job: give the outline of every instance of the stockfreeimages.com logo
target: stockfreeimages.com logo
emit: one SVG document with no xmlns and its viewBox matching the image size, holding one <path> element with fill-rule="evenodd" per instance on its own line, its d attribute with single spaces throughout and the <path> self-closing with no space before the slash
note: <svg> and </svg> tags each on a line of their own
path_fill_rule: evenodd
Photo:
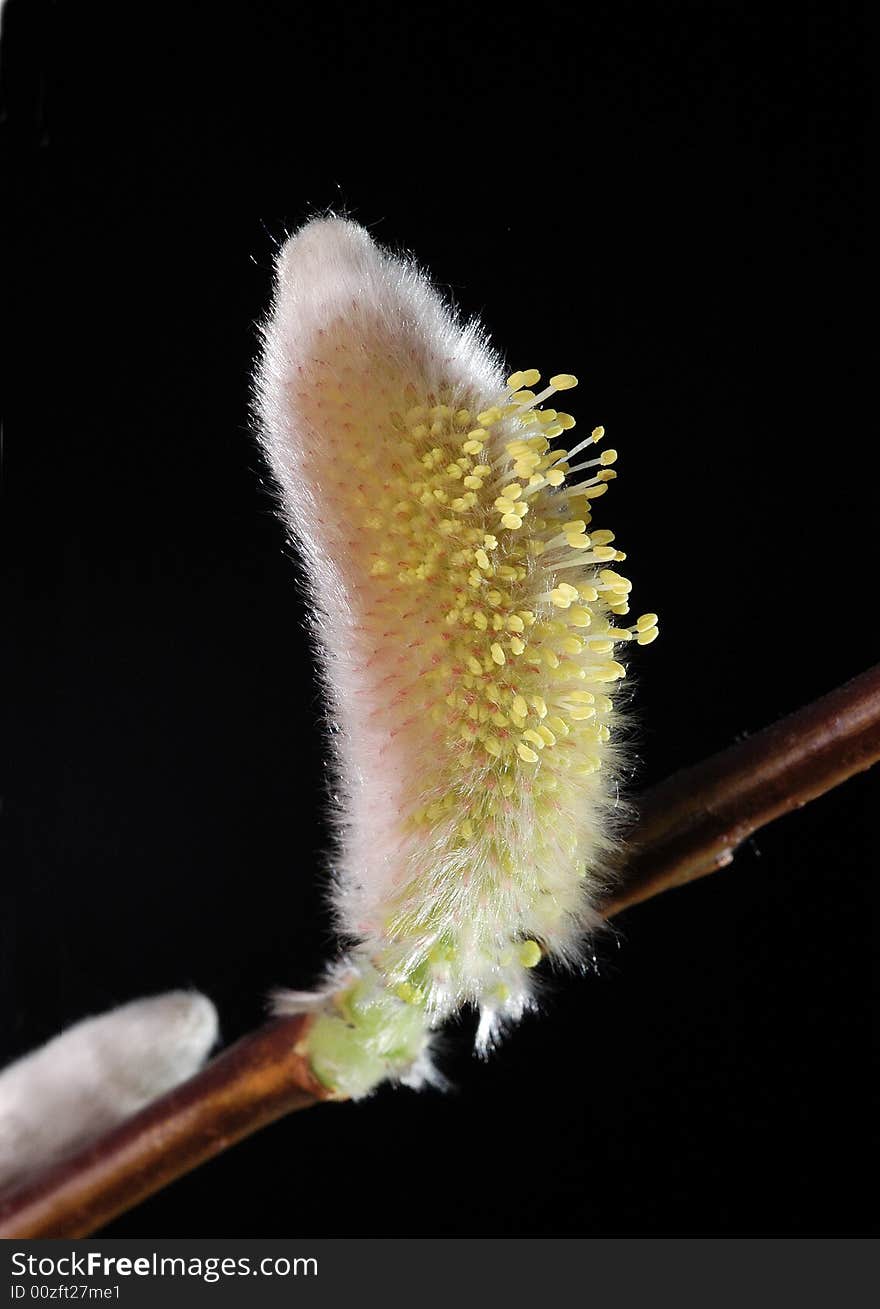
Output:
<svg viewBox="0 0 880 1309">
<path fill-rule="evenodd" d="M 315 1257 L 296 1257 L 292 1258 L 268 1256 L 253 1262 L 249 1257 L 185 1257 L 160 1255 L 156 1252 L 139 1257 L 107 1256 L 97 1250 L 81 1254 L 72 1253 L 54 1257 L 14 1252 L 11 1257 L 12 1277 L 55 1277 L 71 1280 L 84 1277 L 168 1277 L 199 1278 L 207 1282 L 218 1282 L 222 1277 L 265 1276 L 318 1276 L 318 1263 Z"/>
</svg>

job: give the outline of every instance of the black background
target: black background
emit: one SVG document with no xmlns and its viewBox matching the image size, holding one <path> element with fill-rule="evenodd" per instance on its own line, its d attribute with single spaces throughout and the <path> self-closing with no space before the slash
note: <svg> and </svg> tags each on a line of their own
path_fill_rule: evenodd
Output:
<svg viewBox="0 0 880 1309">
<path fill-rule="evenodd" d="M 271 986 L 310 984 L 333 948 L 321 888 L 324 770 L 320 707 L 294 574 L 249 427 L 249 380 L 277 242 L 315 209 L 346 209 L 386 243 L 412 248 L 467 312 L 481 312 L 513 366 L 578 372 L 575 410 L 583 426 L 603 422 L 622 459 L 606 513 L 628 554 L 638 607 L 662 613 L 662 639 L 639 655 L 637 789 L 731 742 L 864 669 L 877 649 L 869 565 L 876 519 L 865 331 L 864 33 L 860 5 L 843 3 L 506 6 L 285 4 L 30 5 L 8 0 L 4 22 L 5 485 L 10 631 L 2 932 L 3 1057 L 20 1053 L 74 1019 L 144 993 L 193 984 L 216 1000 L 226 1041 L 258 1023 Z M 369 1102 L 292 1116 L 112 1224 L 109 1235 L 809 1234 L 870 1231 L 871 903 L 878 848 L 867 821 L 878 783 L 866 775 L 760 834 L 722 874 L 628 912 L 601 947 L 599 976 L 553 980 L 547 1005 L 484 1066 L 469 1056 L 470 1018 L 447 1033 L 444 1065 L 456 1087 L 449 1095 L 383 1091 Z"/>
</svg>

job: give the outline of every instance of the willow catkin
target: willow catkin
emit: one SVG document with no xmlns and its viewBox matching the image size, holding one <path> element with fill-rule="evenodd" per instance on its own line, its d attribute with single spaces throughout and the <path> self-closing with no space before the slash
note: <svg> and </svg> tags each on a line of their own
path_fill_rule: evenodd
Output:
<svg viewBox="0 0 880 1309">
<path fill-rule="evenodd" d="M 312 221 L 283 246 L 257 383 L 260 432 L 293 541 L 305 564 L 335 745 L 337 853 L 333 893 L 339 932 L 352 945 L 315 996 L 285 993 L 277 1001 L 282 1012 L 309 1006 L 318 1011 L 307 1042 L 314 1072 L 340 1095 L 361 1095 L 386 1076 L 417 1082 L 429 1074 L 429 1032 L 465 1003 L 478 1006 L 481 1050 L 534 1000 L 533 969 L 543 955 L 576 962 L 598 917 L 621 748 L 615 737 L 614 693 L 626 670 L 616 656 L 625 643 L 647 644 L 658 635 L 655 614 L 624 626 L 630 588 L 612 532 L 593 525 L 595 504 L 615 477 L 616 451 L 600 446 L 602 427 L 578 440 L 573 417 L 551 406 L 577 383 L 571 374 L 554 375 L 544 387 L 535 369 L 507 377 L 477 324 L 463 325 L 414 263 L 382 250 L 354 223 L 331 218 Z"/>
</svg>

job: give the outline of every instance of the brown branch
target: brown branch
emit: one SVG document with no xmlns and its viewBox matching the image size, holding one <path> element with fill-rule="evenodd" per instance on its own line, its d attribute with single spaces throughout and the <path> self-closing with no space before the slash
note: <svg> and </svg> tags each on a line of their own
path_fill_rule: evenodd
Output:
<svg viewBox="0 0 880 1309">
<path fill-rule="evenodd" d="M 738 846 L 759 828 L 827 792 L 880 759 L 880 669 L 880 664 L 798 711 L 691 768 L 680 771 L 643 794 L 636 802 L 639 819 L 628 841 L 620 886 L 603 908 L 609 917 L 628 907 L 729 865 Z"/>
<path fill-rule="evenodd" d="M 55 1165 L 0 1202 L 0 1237 L 68 1237 L 88 1235 L 179 1177 L 275 1119 L 331 1096 L 313 1078 L 299 1050 L 309 1019 L 298 1017 L 274 1020 L 225 1051 L 197 1075 L 60 1164 Z M 729 864 L 738 845 L 760 827 L 829 790 L 880 759 L 880 665 L 800 711 L 693 768 L 678 773 L 644 794 L 638 803 L 640 817 L 630 837 L 620 890 L 604 905 L 607 916 Z"/>
</svg>

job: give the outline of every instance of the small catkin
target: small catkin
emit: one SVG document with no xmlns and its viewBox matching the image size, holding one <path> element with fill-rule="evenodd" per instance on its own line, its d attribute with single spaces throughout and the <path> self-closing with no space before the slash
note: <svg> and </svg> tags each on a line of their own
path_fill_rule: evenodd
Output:
<svg viewBox="0 0 880 1309">
<path fill-rule="evenodd" d="M 0 1071 L 0 1186 L 10 1186 L 88 1142 L 194 1074 L 201 1066 L 218 1036 L 218 1018 L 211 1000 L 198 992 L 173 991 L 127 1003 L 98 1016 L 82 1020 Z"/>
<path fill-rule="evenodd" d="M 544 954 L 574 964 L 594 926 L 610 846 L 620 746 L 616 741 L 614 694 L 625 671 L 618 654 L 627 643 L 649 644 L 657 635 L 656 614 L 625 625 L 630 589 L 611 530 L 593 527 L 595 504 L 615 477 L 616 451 L 602 447 L 603 427 L 579 440 L 573 416 L 551 406 L 577 384 L 573 374 L 552 375 L 545 385 L 533 368 L 507 377 L 477 324 L 463 325 L 412 261 L 384 252 L 354 223 L 331 218 L 312 221 L 283 246 L 257 383 L 260 438 L 274 475 L 292 540 L 305 563 L 332 723 L 338 798 L 334 902 L 339 933 L 355 944 L 315 996 L 283 993 L 276 1002 L 281 1012 L 311 1007 L 318 1013 L 307 1038 L 313 1071 L 340 1095 L 363 1095 L 387 1076 L 417 1084 L 430 1074 L 429 1033 L 464 1003 L 479 1008 L 478 1048 L 484 1049 L 534 1001 L 533 970 Z"/>
</svg>

